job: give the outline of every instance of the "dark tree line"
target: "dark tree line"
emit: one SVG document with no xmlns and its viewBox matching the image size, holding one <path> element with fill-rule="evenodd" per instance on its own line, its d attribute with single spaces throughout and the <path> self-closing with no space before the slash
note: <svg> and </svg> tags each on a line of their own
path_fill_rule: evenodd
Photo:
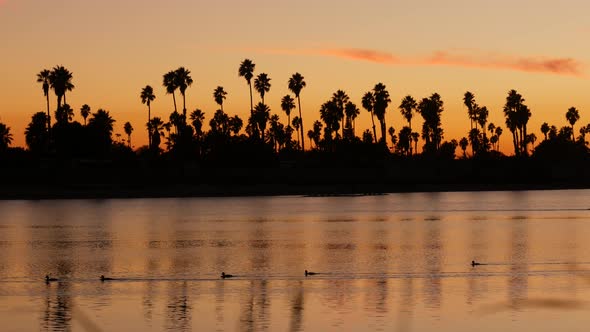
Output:
<svg viewBox="0 0 590 332">
<path fill-rule="evenodd" d="M 223 160 L 228 157 L 266 160 L 284 156 L 291 158 L 302 155 L 305 150 L 305 141 L 309 139 L 310 150 L 325 154 L 370 151 L 377 151 L 381 154 L 409 158 L 421 157 L 454 159 L 457 146 L 462 150 L 461 158 L 504 158 L 499 146 L 504 129 L 488 121 L 490 111 L 476 102 L 475 94 L 467 91 L 463 98 L 470 124 L 468 134 L 459 140 L 445 141 L 441 118 L 444 111 L 444 102 L 438 93 L 418 100 L 409 95 L 402 99 L 398 108 L 406 122 L 397 131 L 392 124 L 387 128 L 386 116 L 392 102 L 389 92 L 384 84 L 378 83 L 361 97 L 360 106 L 370 114 L 372 127 L 362 131 L 357 129 L 356 120 L 360 113 L 359 107 L 344 90 L 337 90 L 323 103 L 318 111 L 319 119 L 311 123 L 305 133 L 301 104 L 301 94 L 306 85 L 305 77 L 298 73 L 293 74 L 285 84 L 292 93 L 282 97 L 280 107 L 288 121 L 282 123 L 280 115 L 264 102 L 272 87 L 272 78 L 266 73 L 255 74 L 255 63 L 247 58 L 239 64 L 238 75 L 246 80 L 250 95 L 250 111 L 247 119 L 225 113 L 224 105 L 229 93 L 221 86 L 215 88 L 211 96 L 220 108 L 209 114 L 197 108 L 188 113 L 186 102 L 186 93 L 193 83 L 190 70 L 183 66 L 165 73 L 161 80 L 167 94 L 171 95 L 174 110 L 167 119 L 151 116 L 151 104 L 157 98 L 152 87 L 147 85 L 140 91 L 140 101 L 147 106 L 147 121 L 145 125 L 148 135 L 148 145 L 132 151 L 133 125 L 128 122 L 123 125 L 126 138 L 113 134 L 115 121 L 107 110 L 99 109 L 94 112 L 88 104 L 82 105 L 79 110 L 83 123 L 74 120 L 76 111 L 67 103 L 66 94 L 74 90 L 73 74 L 62 65 L 40 71 L 37 75 L 46 103 L 46 112 L 34 113 L 25 131 L 25 140 L 28 153 L 37 156 L 75 158 L 108 158 L 142 156 L 153 159 L 169 156 L 183 160 Z M 560 128 L 544 123 L 540 129 L 544 139 L 536 146 L 537 138 L 527 127 L 532 114 L 523 97 L 515 90 L 509 90 L 503 112 L 516 157 L 541 156 L 555 158 L 561 154 L 586 158 L 588 153 L 585 137 L 590 130 L 590 125 L 580 127 L 576 136 L 575 125 L 580 119 L 579 111 L 572 106 L 564 115 L 569 126 Z M 8 151 L 13 138 L 9 127 L 0 122 L 0 154 Z M 56 99 L 53 115 L 51 111 L 50 97 L 52 90 Z M 182 98 L 182 113 L 177 109 L 177 91 Z M 422 118 L 421 128 L 416 123 L 416 114 Z M 253 90 L 259 95 L 259 101 L 255 103 Z"/>
</svg>

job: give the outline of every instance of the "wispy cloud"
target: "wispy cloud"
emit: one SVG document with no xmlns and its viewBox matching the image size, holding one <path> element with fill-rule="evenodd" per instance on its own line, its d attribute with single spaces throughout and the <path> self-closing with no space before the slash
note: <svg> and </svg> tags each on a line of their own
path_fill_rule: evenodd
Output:
<svg viewBox="0 0 590 332">
<path fill-rule="evenodd" d="M 313 55 L 326 56 L 358 61 L 364 61 L 386 65 L 405 66 L 449 66 L 492 69 L 501 69 L 525 72 L 553 74 L 580 77 L 584 76 L 582 63 L 572 58 L 554 58 L 542 56 L 518 56 L 494 53 L 488 53 L 477 51 L 438 51 L 422 56 L 401 56 L 394 54 L 375 50 L 354 48 L 323 48 L 319 49 L 301 49 L 297 50 L 277 49 L 258 49 L 264 53 Z"/>
</svg>

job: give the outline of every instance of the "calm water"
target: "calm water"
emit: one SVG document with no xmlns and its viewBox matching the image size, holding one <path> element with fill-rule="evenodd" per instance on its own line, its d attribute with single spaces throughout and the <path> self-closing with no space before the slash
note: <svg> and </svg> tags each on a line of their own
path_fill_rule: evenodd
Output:
<svg viewBox="0 0 590 332">
<path fill-rule="evenodd" d="M 348 331 L 371 330 L 404 331 L 586 331 L 590 323 L 590 190 L 565 191 L 395 194 L 366 197 L 288 197 L 31 201 L 0 201 L 0 319 L 2 331 L 165 331 Z M 47 272 L 61 281 L 46 285 L 42 280 Z M 100 274 L 122 279 L 103 283 L 98 280 Z M 220 271 L 236 275 L 233 279 L 219 280 Z M 472 259 L 490 264 L 471 268 Z M 305 268 L 321 274 L 304 278 Z"/>
</svg>

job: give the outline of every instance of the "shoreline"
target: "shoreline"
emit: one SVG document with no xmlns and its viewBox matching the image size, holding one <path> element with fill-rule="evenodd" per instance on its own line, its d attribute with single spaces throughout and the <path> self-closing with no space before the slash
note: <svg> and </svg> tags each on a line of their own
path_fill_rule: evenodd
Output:
<svg viewBox="0 0 590 332">
<path fill-rule="evenodd" d="M 177 185 L 157 186 L 150 188 L 140 186 L 113 184 L 90 184 L 61 186 L 39 185 L 3 185 L 0 189 L 0 200 L 49 200 L 72 199 L 135 199 L 150 198 L 243 197 L 278 196 L 333 197 L 373 196 L 398 193 L 430 193 L 445 192 L 520 191 L 549 190 L 571 190 L 590 189 L 588 185 L 567 183 L 555 183 L 551 184 L 429 184 L 403 185 L 387 184 L 383 185 L 371 184 L 313 185 L 293 185 L 271 184 L 247 185 Z"/>
</svg>

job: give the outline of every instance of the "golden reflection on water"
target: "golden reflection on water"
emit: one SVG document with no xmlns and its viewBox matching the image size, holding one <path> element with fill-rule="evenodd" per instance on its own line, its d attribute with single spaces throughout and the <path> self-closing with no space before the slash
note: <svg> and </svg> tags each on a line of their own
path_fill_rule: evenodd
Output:
<svg viewBox="0 0 590 332">
<path fill-rule="evenodd" d="M 584 241 L 590 233 L 587 206 L 590 191 L 556 192 L 406 194 L 370 197 L 299 197 L 133 200 L 0 202 L 0 248 L 0 317 L 6 330 L 81 331 L 141 330 L 272 331 L 383 330 L 406 331 L 468 331 L 474 328 L 485 331 L 517 331 L 533 326 L 538 330 L 553 330 L 538 321 L 553 315 L 578 323 L 568 325 L 569 330 L 584 330 L 590 319 L 584 316 L 590 289 L 590 246 Z M 49 273 L 61 281 L 45 284 L 42 277 Z M 235 275 L 235 279 L 219 280 L 221 270 Z M 120 280 L 99 282 L 101 273 Z M 321 273 L 306 279 L 304 269 Z M 471 259 L 489 264 L 470 267 Z"/>
</svg>

